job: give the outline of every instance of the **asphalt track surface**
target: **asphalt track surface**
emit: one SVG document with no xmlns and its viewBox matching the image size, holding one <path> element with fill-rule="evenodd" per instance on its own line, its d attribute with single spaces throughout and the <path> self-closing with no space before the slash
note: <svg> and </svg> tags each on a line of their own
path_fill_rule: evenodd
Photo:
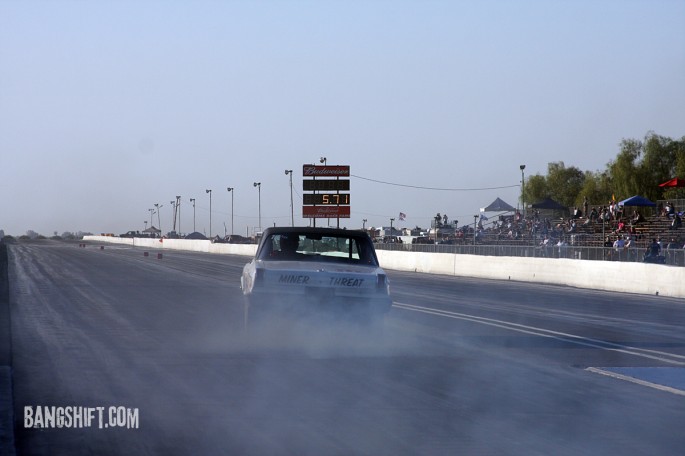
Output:
<svg viewBox="0 0 685 456">
<path fill-rule="evenodd" d="M 164 251 L 160 260 L 155 250 L 145 257 L 143 249 L 108 245 L 104 247 L 44 241 L 9 245 L 9 267 L 13 395 L 16 450 L 19 455 L 119 454 L 124 455 L 394 455 L 495 454 L 500 455 L 685 454 L 685 386 L 678 383 L 685 361 L 685 304 L 682 300 L 529 284 L 389 272 L 394 305 L 382 329 L 341 324 L 276 324 L 266 330 L 243 332 L 239 276 L 247 257 Z M 24 413 L 26 407 L 122 407 L 138 410 L 138 428 L 92 426 L 87 428 L 25 428 Z M 649 381 L 634 381 L 631 369 L 654 374 Z"/>
</svg>

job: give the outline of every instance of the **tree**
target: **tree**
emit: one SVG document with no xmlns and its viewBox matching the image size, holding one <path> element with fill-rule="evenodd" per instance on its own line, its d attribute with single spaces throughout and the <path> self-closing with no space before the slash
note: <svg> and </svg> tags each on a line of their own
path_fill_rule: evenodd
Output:
<svg viewBox="0 0 685 456">
<path fill-rule="evenodd" d="M 663 155 L 669 158 L 668 169 L 669 172 L 667 177 L 659 182 L 660 183 L 673 177 L 685 178 L 685 136 L 676 142 L 667 138 L 657 137 L 662 140 L 663 148 L 662 146 Z M 685 188 L 658 188 L 657 194 L 663 199 L 674 199 L 685 198 Z M 655 146 L 655 153 L 660 152 Z"/>
<path fill-rule="evenodd" d="M 538 202 L 550 197 L 551 197 L 547 189 L 547 185 L 546 178 L 539 174 L 535 174 L 537 175 L 530 176 L 525 184 L 524 189 L 525 202 L 533 203 Z"/>
<path fill-rule="evenodd" d="M 583 204 L 579 201 L 586 196 L 589 202 L 594 205 L 606 204 L 610 200 L 612 196 L 610 180 L 609 176 L 607 172 L 596 172 L 586 171 L 583 186 L 579 196 L 579 200 L 576 200 L 576 205 Z"/>
<path fill-rule="evenodd" d="M 675 142 L 668 138 L 662 137 L 652 133 L 645 140 L 643 158 L 641 163 L 642 173 L 645 185 L 645 196 L 651 199 L 656 200 L 660 198 L 663 191 L 659 188 L 659 184 L 669 179 L 675 175 L 676 169 L 676 151 Z"/>
<path fill-rule="evenodd" d="M 641 195 L 653 200 L 664 198 L 664 191 L 659 184 L 682 173 L 685 175 L 685 137 L 678 141 L 649 132 L 642 141 L 631 139 L 621 141 L 621 149 L 616 159 L 608 163 L 608 170 L 612 184 L 612 189 L 618 200 L 635 195 Z M 676 195 L 677 191 L 669 190 Z"/>
<path fill-rule="evenodd" d="M 523 190 L 525 201 L 534 202 L 550 197 L 568 207 L 580 207 L 585 197 L 594 205 L 607 203 L 614 195 L 617 201 L 636 195 L 642 195 L 652 200 L 685 198 L 685 189 L 660 189 L 659 184 L 673 177 L 685 178 L 685 136 L 676 141 L 649 131 L 642 140 L 630 139 L 623 139 L 620 144 L 620 150 L 615 159 L 608 163 L 605 171 L 582 171 L 574 166 L 566 167 L 563 161 L 549 163 L 546 177 L 538 174 L 528 178 Z"/>
<path fill-rule="evenodd" d="M 642 186 L 638 164 L 638 160 L 642 152 L 643 145 L 641 141 L 624 139 L 621 143 L 621 150 L 614 161 L 608 163 L 608 170 L 612 183 L 612 194 L 616 195 L 618 200 L 632 196 L 640 193 Z"/>
<path fill-rule="evenodd" d="M 582 198 L 581 191 L 584 185 L 585 175 L 581 170 L 575 167 L 566 167 L 563 161 L 548 163 L 548 169 L 547 176 L 542 176 L 538 174 L 530 177 L 524 188 L 524 192 L 526 201 L 536 202 L 547 198 L 551 198 L 568 207 L 579 205 L 578 201 L 582 202 Z"/>
<path fill-rule="evenodd" d="M 576 202 L 580 198 L 581 191 L 583 187 L 585 174 L 579 168 L 573 167 L 566 167 L 562 161 L 548 164 L 547 188 L 553 199 L 568 207 L 577 206 Z"/>
</svg>

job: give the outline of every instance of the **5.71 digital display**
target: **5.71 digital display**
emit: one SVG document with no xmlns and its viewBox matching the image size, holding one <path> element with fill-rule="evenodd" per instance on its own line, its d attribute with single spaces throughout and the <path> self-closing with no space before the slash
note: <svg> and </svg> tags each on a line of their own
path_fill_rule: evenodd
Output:
<svg viewBox="0 0 685 456">
<path fill-rule="evenodd" d="M 324 193 L 319 193 L 317 194 L 303 194 L 303 204 L 308 205 L 350 205 L 350 194 Z"/>
</svg>

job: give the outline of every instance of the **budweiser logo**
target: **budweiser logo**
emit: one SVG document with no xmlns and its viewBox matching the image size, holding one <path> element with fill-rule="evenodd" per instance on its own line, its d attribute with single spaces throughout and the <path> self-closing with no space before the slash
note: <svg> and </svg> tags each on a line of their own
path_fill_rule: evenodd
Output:
<svg viewBox="0 0 685 456">
<path fill-rule="evenodd" d="M 303 176 L 309 177 L 324 176 L 332 177 L 349 176 L 350 171 L 349 166 L 326 166 L 304 165 L 303 168 Z"/>
<path fill-rule="evenodd" d="M 303 218 L 350 218 L 350 206 L 303 206 Z"/>
<path fill-rule="evenodd" d="M 337 208 L 338 207 L 327 206 L 319 206 L 316 208 L 316 212 L 320 214 L 335 214 L 340 212 Z"/>
</svg>

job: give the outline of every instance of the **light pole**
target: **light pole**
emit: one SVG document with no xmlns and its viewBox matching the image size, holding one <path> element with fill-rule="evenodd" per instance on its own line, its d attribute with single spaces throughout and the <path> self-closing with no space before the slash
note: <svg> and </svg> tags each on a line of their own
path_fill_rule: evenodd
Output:
<svg viewBox="0 0 685 456">
<path fill-rule="evenodd" d="M 150 224 L 152 228 L 152 217 L 155 212 L 155 209 L 151 208 L 149 209 L 148 209 L 150 213 Z"/>
<path fill-rule="evenodd" d="M 474 215 L 474 236 L 473 240 L 474 250 L 474 255 L 475 253 L 476 240 L 477 224 L 477 220 L 479 216 L 478 215 Z"/>
<path fill-rule="evenodd" d="M 212 234 L 212 190 L 210 189 L 206 189 L 206 193 L 208 193 L 210 198 L 210 215 L 209 232 L 209 236 L 211 240 Z"/>
<path fill-rule="evenodd" d="M 197 231 L 196 230 L 195 217 L 195 203 L 196 199 L 194 198 L 190 198 L 190 201 L 193 205 L 193 232 Z"/>
<path fill-rule="evenodd" d="M 525 203 L 524 188 L 525 184 L 524 175 L 524 170 L 526 166 L 527 165 L 520 165 L 521 175 L 522 173 L 522 178 L 521 183 L 522 181 L 521 190 L 522 210 L 522 217 L 525 221 Z"/>
<path fill-rule="evenodd" d="M 235 234 L 234 233 L 234 215 L 233 211 L 234 205 L 233 206 L 234 200 L 234 188 L 232 187 L 227 187 L 227 191 L 231 193 L 231 235 Z"/>
<path fill-rule="evenodd" d="M 289 178 L 290 186 L 290 195 L 291 203 L 290 201 L 291 211 L 291 226 L 294 226 L 294 218 L 293 197 L 292 176 L 293 170 L 287 170 L 286 168 L 285 173 L 287 175 L 289 175 L 290 179 Z"/>
<path fill-rule="evenodd" d="M 176 232 L 176 206 L 174 201 L 170 201 L 170 205 L 171 205 L 173 210 L 172 223 L 172 231 L 175 232 Z"/>
<path fill-rule="evenodd" d="M 158 217 L 158 228 L 160 231 L 160 238 L 162 235 L 161 221 L 160 214 L 160 208 L 164 206 L 159 204 L 160 203 L 155 203 L 154 205 L 156 208 L 157 213 Z"/>
<path fill-rule="evenodd" d="M 390 235 L 392 238 L 393 234 L 393 223 L 395 219 L 394 218 L 390 218 Z"/>
<path fill-rule="evenodd" d="M 322 156 L 321 158 L 320 156 L 320 163 L 322 163 L 325 167 L 327 163 L 327 158 Z M 330 226 L 330 218 L 327 218 L 327 226 Z M 314 220 L 314 224 L 316 221 L 317 220 Z"/>
<path fill-rule="evenodd" d="M 365 225 L 367 221 L 367 219 L 363 219 L 363 230 L 366 231 Z"/>
<path fill-rule="evenodd" d="M 259 182 L 255 182 L 254 181 L 253 186 L 258 188 L 258 217 L 259 215 L 258 222 L 259 227 L 258 230 L 260 232 L 262 231 L 261 226 L 261 183 Z"/>
<path fill-rule="evenodd" d="M 181 230 L 181 196 L 176 196 L 176 205 L 178 212 L 178 233 L 180 236 Z"/>
</svg>

